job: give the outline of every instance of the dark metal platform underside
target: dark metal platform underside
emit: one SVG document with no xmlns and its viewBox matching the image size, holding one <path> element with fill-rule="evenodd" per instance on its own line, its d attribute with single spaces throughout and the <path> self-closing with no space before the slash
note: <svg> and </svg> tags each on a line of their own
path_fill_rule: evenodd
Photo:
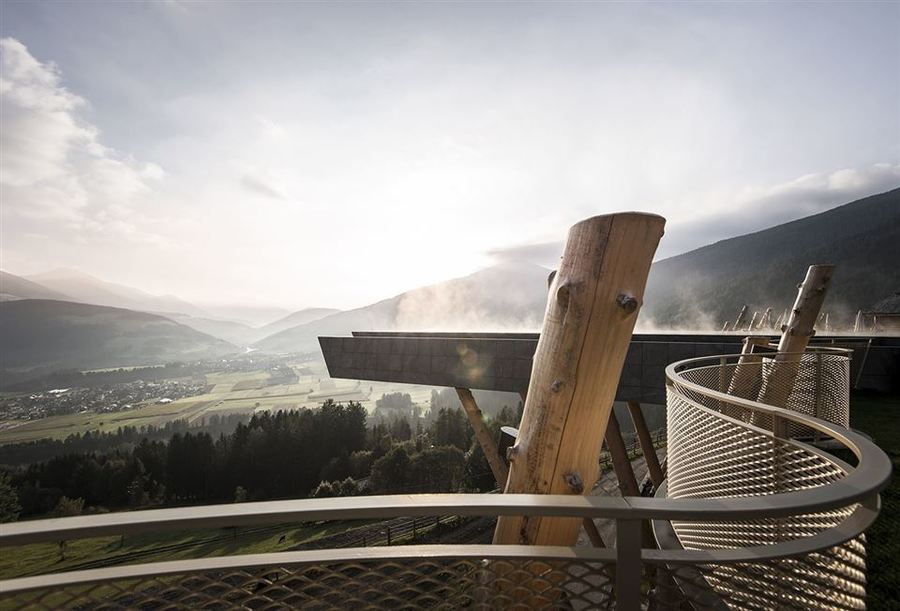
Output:
<svg viewBox="0 0 900 611">
<path fill-rule="evenodd" d="M 352 337 L 320 337 L 319 341 L 331 378 L 340 378 L 523 393 L 527 390 L 539 334 L 533 333 L 465 333 L 407 332 L 354 332 Z M 737 353 L 745 334 L 634 334 L 629 348 L 617 391 L 616 400 L 663 404 L 665 400 L 665 366 L 676 361 L 696 357 Z M 896 390 L 900 376 L 900 337 L 876 336 L 823 336 L 815 339 L 813 343 L 853 349 L 850 384 L 854 389 Z"/>
</svg>

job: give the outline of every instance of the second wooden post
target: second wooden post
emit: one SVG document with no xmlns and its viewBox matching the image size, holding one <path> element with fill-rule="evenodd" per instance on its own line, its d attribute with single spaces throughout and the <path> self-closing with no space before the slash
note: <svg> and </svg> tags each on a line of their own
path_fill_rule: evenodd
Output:
<svg viewBox="0 0 900 611">
<path fill-rule="evenodd" d="M 585 494 L 591 490 L 599 474 L 599 456 L 621 371 L 642 300 L 651 262 L 664 229 L 665 219 L 652 214 L 624 213 L 589 218 L 571 227 L 560 268 L 551 285 L 542 331 L 534 358 L 530 382 L 517 441 L 509 453 L 510 470 L 505 493 Z M 496 544 L 574 545 L 582 520 L 575 518 L 501 516 L 493 538 Z"/>
</svg>

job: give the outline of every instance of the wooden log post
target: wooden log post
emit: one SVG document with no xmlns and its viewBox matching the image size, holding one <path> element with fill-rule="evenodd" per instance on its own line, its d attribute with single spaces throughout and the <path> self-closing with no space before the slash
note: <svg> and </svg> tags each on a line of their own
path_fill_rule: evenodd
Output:
<svg viewBox="0 0 900 611">
<path fill-rule="evenodd" d="M 752 331 L 756 324 L 757 324 L 757 320 L 759 316 L 759 312 L 758 311 L 754 311 L 753 315 L 749 324 L 747 328 L 748 331 Z"/>
<path fill-rule="evenodd" d="M 728 387 L 727 394 L 747 399 L 754 399 L 758 396 L 759 388 L 757 381 L 761 379 L 762 355 L 753 353 L 754 346 L 769 346 L 769 338 L 765 336 L 748 336 L 743 339 L 743 345 L 740 357 L 735 367 Z M 740 419 L 743 414 L 743 410 L 738 414 L 726 412 L 726 414 Z"/>
<path fill-rule="evenodd" d="M 814 332 L 814 326 L 825 298 L 835 267 L 831 265 L 813 265 L 808 268 L 806 277 L 799 287 L 798 295 L 793 308 L 784 327 L 778 346 L 778 353 L 774 358 L 770 368 L 764 373 L 762 386 L 758 399 L 762 403 L 778 407 L 785 407 L 794 385 L 799 369 L 802 354 Z"/>
<path fill-rule="evenodd" d="M 483 418 L 483 414 L 477 404 L 471 391 L 466 388 L 456 388 L 457 393 L 465 412 L 474 431 L 476 438 L 487 461 L 498 485 L 501 489 L 505 486 L 508 475 L 508 468 L 499 453 L 497 444 L 491 436 Z"/>
<path fill-rule="evenodd" d="M 732 332 L 740 329 L 742 324 L 746 317 L 747 309 L 748 309 L 746 304 L 742 306 L 740 311 L 732 327 Z"/>
<path fill-rule="evenodd" d="M 771 313 L 772 309 L 771 307 L 767 307 L 759 323 L 756 328 L 759 329 L 768 329 L 772 327 Z"/>
<path fill-rule="evenodd" d="M 636 213 L 624 213 L 590 218 L 571 227 L 559 272 L 553 279 L 544 322 L 534 359 L 530 383 L 516 445 L 510 451 L 511 467 L 505 493 L 584 494 L 591 490 L 599 474 L 599 456 L 620 375 L 642 298 L 650 265 L 666 221 L 660 216 Z M 493 541 L 498 544 L 574 545 L 582 522 L 579 518 L 555 518 L 539 516 L 500 516 Z"/>
</svg>

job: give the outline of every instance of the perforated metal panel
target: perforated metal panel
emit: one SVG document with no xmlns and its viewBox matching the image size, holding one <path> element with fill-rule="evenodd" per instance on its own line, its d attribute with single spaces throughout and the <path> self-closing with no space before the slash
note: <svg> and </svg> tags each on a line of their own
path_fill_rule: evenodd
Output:
<svg viewBox="0 0 900 611">
<path fill-rule="evenodd" d="M 848 468 L 831 456 L 790 438 L 796 436 L 816 436 L 810 428 L 794 424 L 783 428 L 784 439 L 765 429 L 773 427 L 772 418 L 729 398 L 702 390 L 706 389 L 752 400 L 763 393 L 775 367 L 786 365 L 765 357 L 754 362 L 744 358 L 740 362 L 688 365 L 669 386 L 667 400 L 668 455 L 667 492 L 669 498 L 705 498 L 716 499 L 774 495 L 825 486 L 844 477 Z M 734 608 L 817 607 L 824 596 L 833 608 L 864 608 L 865 549 L 860 538 L 819 554 L 749 566 L 707 566 L 698 574 Z M 829 511 L 784 517 L 724 522 L 702 521 L 672 521 L 672 525 L 684 549 L 728 549 L 768 545 L 808 537 L 840 524 L 854 512 L 853 505 Z M 795 366 L 796 381 L 790 391 L 786 408 L 846 426 L 849 420 L 849 359 L 844 355 L 814 353 L 805 355 Z M 704 389 L 686 386 L 680 380 L 699 385 Z"/>
<path fill-rule="evenodd" d="M 593 609 L 602 608 L 612 602 L 614 572 L 609 564 L 555 560 L 543 560 L 415 559 L 365 560 L 295 566 L 282 566 L 106 582 L 101 584 L 44 590 L 20 595 L 15 602 L 19 609 L 47 610 L 65 608 L 104 609 L 141 609 L 148 610 L 186 608 L 223 609 L 519 609 L 550 608 Z"/>
</svg>

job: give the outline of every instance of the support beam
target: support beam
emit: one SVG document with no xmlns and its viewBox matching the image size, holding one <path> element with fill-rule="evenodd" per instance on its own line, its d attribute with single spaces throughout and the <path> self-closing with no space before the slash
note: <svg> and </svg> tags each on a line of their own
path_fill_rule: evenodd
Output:
<svg viewBox="0 0 900 611">
<path fill-rule="evenodd" d="M 646 461 L 651 481 L 655 490 L 662 484 L 664 478 L 660 463 L 656 453 L 652 438 L 644 417 L 640 403 L 629 401 L 627 404 L 632 421 L 639 439 L 642 451 Z"/>
<path fill-rule="evenodd" d="M 585 517 L 582 521 L 583 527 L 590 540 L 593 547 L 599 548 L 603 548 L 607 547 L 593 519 Z"/>
<path fill-rule="evenodd" d="M 611 411 L 605 437 L 606 444 L 611 456 L 615 473 L 619 483 L 619 487 L 623 496 L 640 496 L 640 489 L 630 461 L 618 421 L 614 411 Z"/>
<path fill-rule="evenodd" d="M 478 406 L 471 391 L 466 388 L 456 388 L 457 393 L 472 427 L 476 438 L 498 484 L 502 489 L 505 485 L 508 477 L 508 469 L 498 451 L 498 447 L 491 435 L 484 421 L 482 412 Z"/>
<path fill-rule="evenodd" d="M 663 231 L 665 220 L 657 215 L 627 213 L 589 218 L 571 228 L 560 269 L 553 279 L 543 326 L 534 359 L 531 377 L 518 439 L 510 454 L 511 468 L 505 492 L 541 494 L 584 494 L 591 490 L 599 475 L 599 455 L 613 403 L 616 388 L 643 295 L 650 264 Z M 537 516 L 500 516 L 493 541 L 498 544 L 574 545 L 581 525 L 580 519 Z"/>
<path fill-rule="evenodd" d="M 778 407 L 784 407 L 792 391 L 798 373 L 801 356 L 814 332 L 814 326 L 823 303 L 835 269 L 833 265 L 811 265 L 808 270 L 805 280 L 800 284 L 797 298 L 783 331 L 778 347 L 778 351 L 771 368 L 764 377 L 759 397 L 760 402 Z"/>
</svg>

